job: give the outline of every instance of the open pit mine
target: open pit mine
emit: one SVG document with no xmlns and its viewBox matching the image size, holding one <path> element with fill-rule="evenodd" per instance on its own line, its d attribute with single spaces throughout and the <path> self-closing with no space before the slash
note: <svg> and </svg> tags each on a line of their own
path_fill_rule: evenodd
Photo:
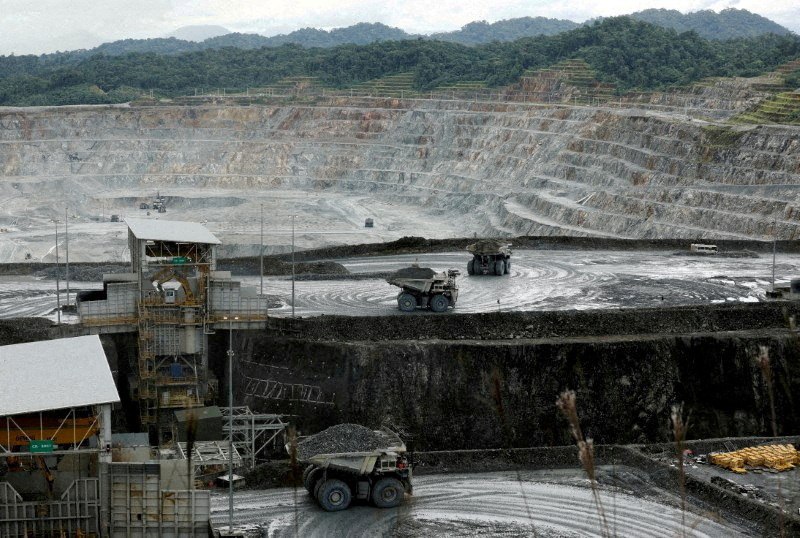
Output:
<svg viewBox="0 0 800 538">
<path fill-rule="evenodd" d="M 465 99 L 345 98 L 186 99 L 142 105 L 0 109 L 0 536 L 207 536 L 210 531 L 255 536 L 493 536 L 799 536 L 800 349 L 797 330 L 800 289 L 800 130 L 795 126 L 741 124 L 731 119 L 765 97 L 754 80 L 711 81 L 682 93 L 642 95 L 594 104 Z M 347 454 L 297 454 L 312 434 L 346 423 L 391 436 L 389 446 L 358 447 L 335 438 L 320 452 L 343 450 Z M 392 287 L 390 276 L 411 266 L 453 276 L 446 305 L 437 287 Z M 491 237 L 501 248 L 477 255 L 472 244 Z M 423 303 L 397 301 L 409 288 Z"/>
</svg>

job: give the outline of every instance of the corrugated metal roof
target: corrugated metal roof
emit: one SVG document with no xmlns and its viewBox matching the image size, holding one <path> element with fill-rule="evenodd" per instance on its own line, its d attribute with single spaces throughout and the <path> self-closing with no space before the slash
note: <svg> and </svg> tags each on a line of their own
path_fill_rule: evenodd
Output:
<svg viewBox="0 0 800 538">
<path fill-rule="evenodd" d="M 3 346 L 0 347 L 0 415 L 5 416 L 55 409 L 60 409 L 120 401 L 105 354 L 98 335 L 85 336 Z"/>
<path fill-rule="evenodd" d="M 193 222 L 132 218 L 127 218 L 126 222 L 130 230 L 137 239 L 183 243 L 221 244 L 220 240 L 201 224 Z"/>
</svg>

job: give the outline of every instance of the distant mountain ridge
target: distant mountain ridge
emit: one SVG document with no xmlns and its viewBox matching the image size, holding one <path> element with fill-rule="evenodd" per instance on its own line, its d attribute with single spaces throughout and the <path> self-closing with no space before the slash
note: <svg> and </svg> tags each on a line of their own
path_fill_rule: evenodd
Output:
<svg viewBox="0 0 800 538">
<path fill-rule="evenodd" d="M 306 48 L 317 47 L 328 48 L 346 44 L 363 45 L 379 41 L 419 39 L 446 41 L 466 45 L 478 45 L 495 41 L 506 42 L 542 35 L 549 36 L 571 30 L 582 25 L 568 20 L 539 17 L 522 17 L 490 23 L 483 21 L 472 22 L 455 31 L 434 33 L 426 36 L 407 33 L 403 30 L 380 23 L 361 23 L 328 31 L 312 28 L 299 29 L 289 33 L 266 37 L 258 34 L 232 33 L 211 37 L 199 42 L 173 37 L 146 39 L 127 39 L 106 43 L 92 49 L 45 55 L 50 57 L 63 56 L 79 60 L 97 54 L 116 56 L 134 52 L 142 53 L 174 54 L 229 47 L 241 49 L 255 49 L 292 44 Z M 649 9 L 631 14 L 630 18 L 682 32 L 692 30 L 703 37 L 716 40 L 740 37 L 751 37 L 767 33 L 783 35 L 792 34 L 788 29 L 759 15 L 737 9 L 726 9 L 718 13 L 707 10 L 684 14 L 675 10 Z M 223 27 L 200 26 L 181 29 L 189 32 L 214 31 Z M 592 24 L 603 19 L 597 19 L 583 24 Z"/>
<path fill-rule="evenodd" d="M 766 18 L 742 9 L 727 8 L 717 13 L 710 10 L 704 10 L 683 14 L 676 10 L 660 9 L 649 9 L 627 15 L 631 18 L 666 28 L 670 28 L 679 32 L 694 31 L 706 39 L 721 40 L 742 37 L 753 37 L 767 33 L 782 35 L 791 34 L 790 30 Z"/>
<path fill-rule="evenodd" d="M 472 22 L 464 26 L 459 31 L 432 33 L 427 38 L 469 45 L 488 43 L 494 41 L 506 42 L 526 37 L 533 37 L 539 35 L 553 35 L 576 28 L 581 25 L 572 21 L 560 19 L 551 19 L 543 17 L 524 17 L 504 20 L 489 24 L 485 21 Z"/>
<path fill-rule="evenodd" d="M 349 27 L 337 28 L 328 31 L 311 28 L 306 28 L 294 31 L 288 34 L 283 34 L 263 38 L 266 46 L 278 46 L 289 43 L 298 44 L 305 47 L 329 47 L 347 44 L 365 45 L 377 41 L 414 39 L 421 36 L 410 34 L 398 28 L 388 26 L 381 23 L 358 23 Z"/>
<path fill-rule="evenodd" d="M 210 49 L 219 49 L 227 47 L 242 49 L 256 49 L 264 47 L 276 47 L 288 44 L 295 44 L 306 48 L 317 47 L 328 48 L 344 44 L 364 45 L 378 41 L 415 39 L 421 37 L 381 23 L 360 23 L 347 27 L 334 29 L 329 31 L 312 28 L 299 29 L 290 33 L 267 37 L 257 34 L 235 32 L 206 39 L 200 42 L 194 42 L 173 37 L 142 39 L 127 39 L 106 43 L 89 50 L 74 51 L 66 53 L 80 58 L 96 54 L 119 55 L 135 52 L 151 52 L 159 54 L 175 54 Z"/>
</svg>

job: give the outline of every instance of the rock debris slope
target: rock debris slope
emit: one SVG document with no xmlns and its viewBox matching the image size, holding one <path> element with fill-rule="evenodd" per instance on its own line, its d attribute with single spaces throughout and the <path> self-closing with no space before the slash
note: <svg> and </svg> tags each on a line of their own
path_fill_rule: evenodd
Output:
<svg viewBox="0 0 800 538">
<path fill-rule="evenodd" d="M 748 238 L 796 237 L 800 215 L 800 129 L 784 126 L 730 126 L 714 120 L 689 120 L 685 114 L 649 109 L 456 101 L 329 98 L 310 105 L 240 106 L 83 107 L 55 109 L 8 109 L 0 111 L 0 229 L 0 261 L 14 261 L 33 249 L 34 260 L 51 256 L 45 240 L 30 231 L 44 227 L 68 205 L 74 225 L 76 257 L 85 249 L 98 248 L 100 229 L 76 226 L 115 213 L 138 215 L 138 206 L 159 190 L 168 197 L 169 218 L 203 221 L 229 245 L 258 243 L 258 214 L 263 203 L 268 232 L 267 250 L 286 250 L 289 215 L 298 214 L 299 246 L 394 239 L 404 235 L 585 235 L 627 237 Z M 363 229 L 365 216 L 376 218 L 375 230 Z M 118 257 L 110 247 L 100 257 Z"/>
</svg>

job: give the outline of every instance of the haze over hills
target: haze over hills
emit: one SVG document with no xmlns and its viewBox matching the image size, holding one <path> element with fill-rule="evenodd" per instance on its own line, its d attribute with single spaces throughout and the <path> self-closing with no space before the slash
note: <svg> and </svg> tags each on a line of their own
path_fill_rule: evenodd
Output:
<svg viewBox="0 0 800 538">
<path fill-rule="evenodd" d="M 141 39 L 127 39 L 106 43 L 92 49 L 55 54 L 83 58 L 95 54 L 118 55 L 134 52 L 153 52 L 159 54 L 174 54 L 227 47 L 250 49 L 279 46 L 290 43 L 306 47 L 332 47 L 344 44 L 366 44 L 378 41 L 420 39 L 438 40 L 468 45 L 514 41 L 518 39 L 542 35 L 553 35 L 574 29 L 582 24 L 567 20 L 538 17 L 521 17 L 490 23 L 479 21 L 471 22 L 457 31 L 435 33 L 428 35 L 410 34 L 401 29 L 378 23 L 359 23 L 351 26 L 329 30 L 305 28 L 269 37 L 253 33 L 230 33 L 221 26 L 191 26 L 178 29 L 165 38 Z M 726 9 L 718 13 L 708 10 L 684 14 L 674 10 L 651 9 L 630 14 L 632 18 L 681 32 L 691 30 L 708 39 L 725 39 L 773 33 L 783 35 L 791 33 L 788 29 L 770 20 L 746 10 Z M 584 24 L 591 24 L 598 21 L 589 21 Z"/>
<path fill-rule="evenodd" d="M 166 36 L 167 38 L 172 37 L 180 40 L 200 42 L 207 39 L 231 33 L 227 28 L 217 25 L 192 25 L 179 28 Z"/>
</svg>

